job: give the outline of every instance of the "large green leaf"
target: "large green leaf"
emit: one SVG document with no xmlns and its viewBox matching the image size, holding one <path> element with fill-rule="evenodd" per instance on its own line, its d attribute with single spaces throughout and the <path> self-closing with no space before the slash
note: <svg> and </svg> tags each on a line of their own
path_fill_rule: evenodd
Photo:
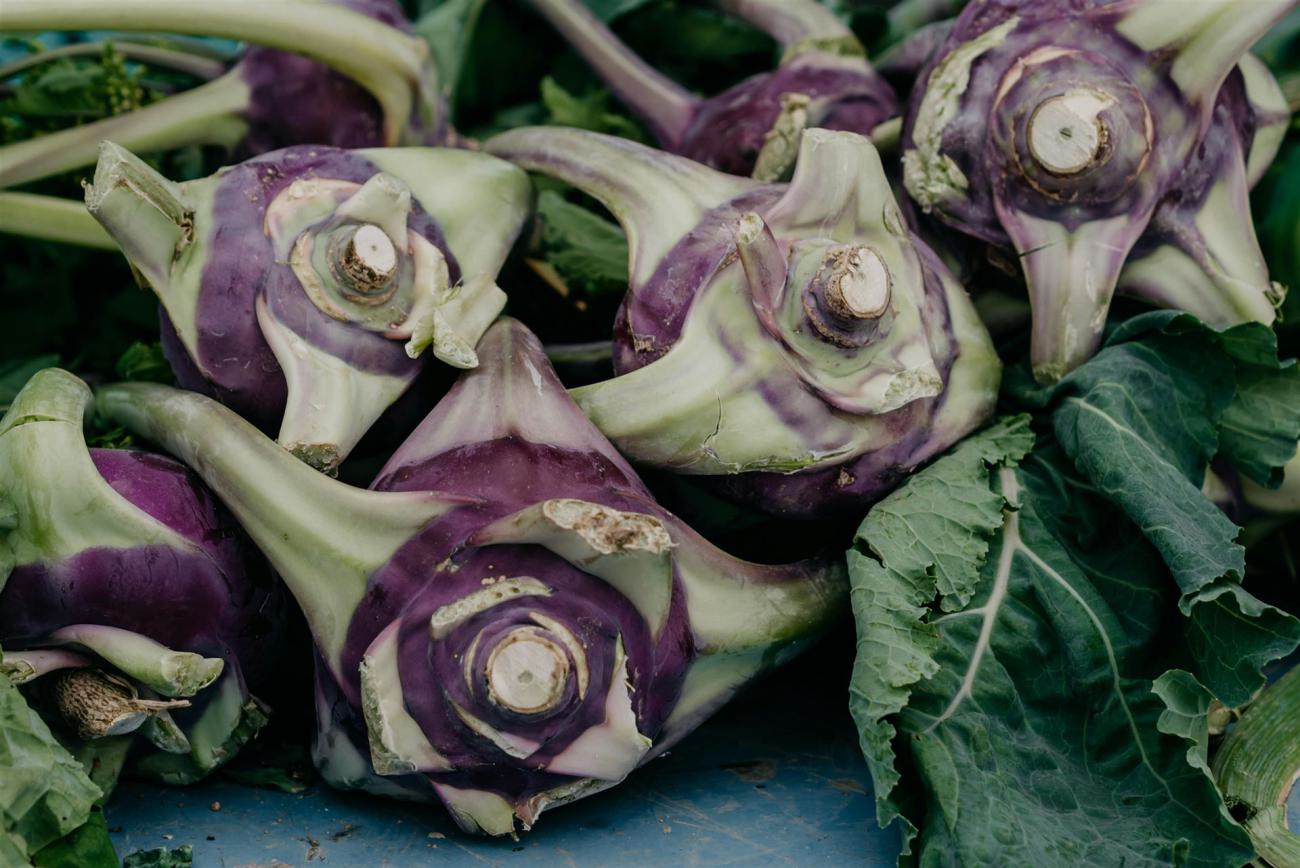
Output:
<svg viewBox="0 0 1300 868">
<path fill-rule="evenodd" d="M 102 791 L 86 776 L 81 766 L 55 739 L 47 726 L 27 704 L 18 690 L 5 676 L 0 675 L 0 784 L 0 865 L 27 865 L 31 854 L 70 833 L 86 822 Z"/>
<path fill-rule="evenodd" d="M 1207 714 L 1212 698 L 1234 707 L 1247 702 L 1263 683 L 1262 667 L 1300 646 L 1300 621 L 1254 598 L 1239 582 L 1246 569 L 1237 527 L 1200 492 L 1207 465 L 1217 456 L 1251 478 L 1269 480 L 1293 451 L 1300 428 L 1300 402 L 1292 401 L 1295 367 L 1279 361 L 1272 331 L 1254 324 L 1217 332 L 1184 315 L 1153 312 L 1117 327 L 1097 356 L 1052 388 L 1038 388 L 1023 369 L 1008 376 L 1010 402 L 1034 410 L 1038 442 L 1032 444 L 1025 416 L 1002 421 L 926 468 L 870 511 L 848 556 L 859 636 L 850 701 L 876 787 L 880 822 L 901 817 L 906 832 L 919 835 L 919 864 L 1235 865 L 1251 857 L 1249 840 L 1229 816 L 1206 770 Z"/>
<path fill-rule="evenodd" d="M 908 824 L 920 829 L 919 864 L 1136 866 L 1145 865 L 1223 866 L 1244 864 L 1251 856 L 1249 841 L 1227 814 L 1198 751 L 1195 694 L 1168 675 L 1167 634 L 1184 620 L 1163 559 L 1134 525 L 1083 482 L 1060 449 L 1042 445 L 1017 468 L 1006 466 L 1024 444 L 992 450 L 978 438 L 940 460 L 875 509 L 895 509 L 915 483 L 943 479 L 958 506 L 932 501 L 940 516 L 913 524 L 911 533 L 881 539 L 872 520 L 865 521 L 850 563 L 859 640 L 851 706 L 863 734 L 863 747 L 875 778 L 882 824 L 903 811 Z M 998 497 L 1004 518 L 990 535 L 984 507 L 968 533 L 989 544 L 970 601 L 955 607 L 938 583 L 940 557 L 975 551 L 971 565 L 981 562 L 978 543 L 945 541 L 932 559 L 916 557 L 961 524 L 966 502 Z M 904 809 L 899 783 L 910 768 L 908 786 L 917 790 L 924 807 Z M 1176 661 L 1194 677 L 1202 675 L 1186 653 Z M 990 484 L 988 466 L 998 467 Z"/>
<path fill-rule="evenodd" d="M 1293 455 L 1300 432 L 1300 383 L 1294 362 L 1279 362 L 1273 330 L 1253 322 L 1218 332 L 1183 314 L 1159 312 L 1133 318 L 1117 328 L 1097 355 L 1050 389 L 1034 389 L 1023 376 L 1014 390 L 1026 403 L 1045 409 L 1055 438 L 1089 486 L 1119 508 L 1157 548 L 1181 592 L 1180 607 L 1190 618 L 1184 631 L 1207 687 L 1228 706 L 1242 705 L 1263 683 L 1260 667 L 1294 639 L 1295 619 L 1257 601 L 1237 584 L 1245 572 L 1245 548 L 1236 542 L 1240 529 L 1201 492 L 1205 469 L 1216 455 L 1257 481 L 1274 485 L 1281 481 L 1281 466 Z"/>
</svg>

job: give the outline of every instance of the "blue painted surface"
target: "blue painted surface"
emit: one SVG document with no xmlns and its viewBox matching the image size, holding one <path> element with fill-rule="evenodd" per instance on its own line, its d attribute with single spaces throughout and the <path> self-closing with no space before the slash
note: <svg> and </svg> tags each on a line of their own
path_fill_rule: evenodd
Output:
<svg viewBox="0 0 1300 868">
<path fill-rule="evenodd" d="M 847 709 L 846 686 L 853 648 L 848 626 L 829 642 L 736 700 L 668 755 L 649 764 L 618 787 L 542 815 L 537 827 L 516 841 L 481 839 L 460 834 L 439 806 L 396 803 L 318 786 L 299 796 L 217 782 L 183 790 L 126 781 L 114 796 L 106 815 L 119 853 L 188 843 L 194 846 L 196 868 L 244 868 L 277 865 L 370 868 L 432 864 L 450 866 L 635 866 L 639 868 L 772 865 L 821 866 L 894 866 L 898 851 L 897 833 L 876 828 L 870 782 Z M 1288 826 L 1300 830 L 1300 786 L 1288 799 Z M 1289 667 L 1273 666 L 1274 678 Z"/>
<path fill-rule="evenodd" d="M 283 864 L 298 866 L 321 864 L 335 868 L 418 865 L 661 866 L 788 865 L 891 866 L 897 855 L 897 835 L 876 828 L 869 780 L 847 709 L 847 656 L 839 643 L 743 696 L 663 758 L 654 761 L 616 788 L 543 815 L 536 828 L 516 841 L 473 838 L 457 832 L 440 807 L 394 803 L 317 786 L 299 796 L 219 782 L 180 791 L 131 781 L 123 784 L 108 807 L 107 819 L 119 852 L 188 843 L 194 846 L 196 868 Z M 825 659 L 834 660 L 834 677 L 819 677 Z"/>
</svg>

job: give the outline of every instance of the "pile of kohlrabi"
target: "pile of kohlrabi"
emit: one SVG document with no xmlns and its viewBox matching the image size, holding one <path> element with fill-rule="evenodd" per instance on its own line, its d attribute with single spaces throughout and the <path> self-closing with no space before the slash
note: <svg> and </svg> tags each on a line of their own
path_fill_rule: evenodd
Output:
<svg viewBox="0 0 1300 868">
<path fill-rule="evenodd" d="M 0 18 L 0 865 L 117 864 L 103 816 L 120 775 L 184 786 L 238 766 L 240 752 L 307 749 L 324 784 L 440 805 L 466 834 L 521 835 L 550 810 L 615 786 L 678 743 L 745 687 L 856 620 L 856 658 L 841 691 L 873 783 L 877 821 L 899 833 L 906 865 L 1300 866 L 1300 835 L 1279 811 L 1297 775 L 1299 639 L 1300 307 L 1286 290 L 1300 279 L 1300 18 L 1296 0 L 820 0 L 98 0 L 7 0 Z"/>
</svg>

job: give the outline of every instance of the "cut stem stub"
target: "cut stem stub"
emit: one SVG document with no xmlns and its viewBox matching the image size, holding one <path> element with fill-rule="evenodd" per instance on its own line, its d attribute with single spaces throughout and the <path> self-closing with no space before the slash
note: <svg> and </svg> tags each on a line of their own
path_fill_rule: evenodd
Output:
<svg viewBox="0 0 1300 868">
<path fill-rule="evenodd" d="M 835 316 L 848 320 L 863 320 L 879 318 L 888 310 L 891 298 L 891 276 L 882 258 L 867 245 L 835 250 L 828 258 L 831 273 L 826 292 L 827 305 Z"/>
<path fill-rule="evenodd" d="M 128 734 L 136 730 L 152 715 L 170 709 L 187 707 L 190 703 L 186 700 L 161 701 L 140 699 L 134 686 L 124 679 L 97 669 L 81 668 L 64 671 L 53 676 L 51 686 L 52 697 L 60 713 L 81 739 L 90 740 L 107 736 Z"/>
<path fill-rule="evenodd" d="M 491 651 L 486 664 L 487 681 L 491 700 L 500 707 L 519 714 L 539 714 L 553 709 L 562 699 L 570 668 L 567 655 L 559 644 L 543 636 L 536 629 L 522 628 L 508 633 Z"/>
<path fill-rule="evenodd" d="M 390 283 L 397 270 L 398 259 L 396 247 L 382 228 L 373 224 L 361 224 L 353 229 L 346 235 L 337 258 L 338 276 L 345 289 L 344 293 L 349 300 L 364 304 L 380 304 L 391 294 L 382 292 Z"/>
<path fill-rule="evenodd" d="M 1100 120 L 1100 113 L 1114 102 L 1108 95 L 1089 89 L 1076 89 L 1063 94 L 1046 99 L 1035 108 L 1028 122 L 1028 144 L 1031 155 L 1045 170 L 1060 175 L 1071 175 L 1084 171 L 1098 162 L 1106 143 L 1107 130 Z"/>
</svg>

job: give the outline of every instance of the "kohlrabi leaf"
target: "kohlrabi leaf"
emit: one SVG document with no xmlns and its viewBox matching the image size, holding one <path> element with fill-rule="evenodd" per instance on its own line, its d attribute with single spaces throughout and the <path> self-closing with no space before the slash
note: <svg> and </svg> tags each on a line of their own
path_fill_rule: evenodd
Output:
<svg viewBox="0 0 1300 868">
<path fill-rule="evenodd" d="M 136 340 L 120 357 L 116 365 L 116 372 L 120 378 L 130 381 L 156 382 L 170 385 L 174 380 L 170 366 L 163 354 L 160 342 L 147 343 Z"/>
<path fill-rule="evenodd" d="M 606 90 L 596 90 L 581 96 L 568 92 L 551 77 L 546 77 L 541 84 L 541 99 L 549 115 L 547 123 L 551 124 L 606 133 L 642 142 L 646 141 L 646 135 L 640 126 L 626 116 L 611 111 L 609 107 L 610 95 Z"/>
<path fill-rule="evenodd" d="M 591 294 L 626 292 L 628 284 L 628 257 L 626 237 L 619 227 L 601 216 L 581 206 L 568 202 L 556 191 L 545 191 L 538 199 L 538 217 L 542 228 L 541 246 L 543 256 L 569 287 Z"/>
<path fill-rule="evenodd" d="M 1244 549 L 1235 542 L 1239 529 L 1211 502 L 1199 494 L 1206 467 L 1218 450 L 1218 425 L 1237 391 L 1232 363 L 1209 329 L 1173 332 L 1175 322 L 1162 312 L 1126 322 L 1095 357 L 1054 386 L 1034 396 L 1048 408 L 1055 437 L 1084 478 L 1127 513 L 1140 526 L 1164 556 L 1184 595 L 1191 595 L 1225 574 L 1244 572 Z"/>
<path fill-rule="evenodd" d="M 29 706 L 7 677 L 0 675 L 0 769 L 5 770 L 0 777 L 0 865 L 26 865 L 33 853 L 65 836 L 85 823 L 102 791 L 87 777 L 80 764 L 57 742 L 47 726 Z"/>
<path fill-rule="evenodd" d="M 1159 312 L 1132 318 L 1115 330 L 1097 355 L 1053 387 L 1038 390 L 1013 387 L 1019 397 L 1046 409 L 1055 438 L 1087 485 L 1120 509 L 1160 553 L 1182 595 L 1178 605 L 1189 621 L 1185 628 L 1189 654 L 1197 661 L 1199 677 L 1218 699 L 1230 706 L 1242 705 L 1264 683 L 1260 668 L 1300 639 L 1300 625 L 1290 616 L 1257 600 L 1238 584 L 1245 572 L 1245 548 L 1236 542 L 1240 529 L 1200 491 L 1209 460 L 1220 454 L 1250 479 L 1280 480 L 1281 466 L 1293 455 L 1300 430 L 1300 383 L 1294 363 L 1280 363 L 1273 330 L 1253 322 L 1218 332 L 1185 315 Z"/>
<path fill-rule="evenodd" d="M 1220 426 L 1220 453 L 1245 477 L 1268 488 L 1275 488 L 1283 482 L 1283 466 L 1294 457 L 1300 434 L 1300 367 L 1293 358 L 1279 363 L 1276 332 L 1256 322 L 1230 329 L 1224 336 L 1235 338 L 1225 345 L 1233 356 L 1236 370 L 1237 393 L 1223 416 Z"/>
<path fill-rule="evenodd" d="M 1014 397 L 1030 406 L 1049 409 L 1054 433 L 1081 472 L 1148 529 L 1153 542 L 1166 554 L 1183 589 L 1190 592 L 1228 572 L 1242 572 L 1242 549 L 1235 545 L 1236 530 L 1209 502 L 1184 496 L 1201 486 L 1207 464 L 1217 454 L 1250 479 L 1266 485 L 1276 485 L 1300 435 L 1300 370 L 1293 360 L 1279 360 L 1276 334 L 1264 325 L 1249 323 L 1218 331 L 1174 312 L 1155 312 L 1130 319 L 1113 332 L 1095 358 L 1053 387 L 1034 389 L 1020 371 L 1007 376 Z M 1145 487 L 1130 484 L 1140 478 L 1149 480 Z"/>
<path fill-rule="evenodd" d="M 88 820 L 70 833 L 33 854 L 31 862 L 36 868 L 119 868 L 120 864 L 113 847 L 102 810 L 97 808 L 92 811 Z"/>
<path fill-rule="evenodd" d="M 1038 442 L 1030 444 L 1024 418 L 1004 421 L 968 440 L 911 479 L 870 511 L 848 556 L 859 639 L 850 702 L 875 782 L 882 825 L 900 816 L 908 833 L 919 835 L 919 864 L 1239 865 L 1251 857 L 1250 842 L 1228 814 L 1205 763 L 1210 701 L 1240 707 L 1265 683 L 1260 669 L 1300 646 L 1300 621 L 1256 599 L 1238 582 L 1245 568 L 1235 526 L 1200 492 L 1205 467 L 1218 453 L 1228 457 L 1224 420 L 1233 418 L 1249 370 L 1280 391 L 1290 368 L 1279 363 L 1269 330 L 1251 325 L 1217 332 L 1188 317 L 1164 313 L 1135 318 L 1116 329 L 1100 353 L 1050 389 L 1033 387 L 1027 368 L 1011 379 L 1012 402 L 1037 409 Z M 1285 413 L 1280 401 L 1258 402 L 1250 423 L 1265 432 L 1289 431 L 1300 405 Z M 1248 459 L 1267 464 L 1268 449 L 1241 448 Z"/>
<path fill-rule="evenodd" d="M 906 499 L 913 484 L 948 477 L 956 501 L 1003 499 L 1003 521 L 989 537 L 987 521 L 974 522 L 964 549 L 988 548 L 972 596 L 967 606 L 947 605 L 932 568 L 907 554 L 933 544 L 935 528 L 917 523 L 911 535 L 882 541 L 865 522 L 849 561 L 860 642 L 851 703 L 876 784 L 880 822 L 902 815 L 913 831 L 919 826 L 919 864 L 1215 866 L 1244 863 L 1253 855 L 1248 839 L 1228 815 L 1189 735 L 1195 712 L 1165 679 L 1166 630 L 1184 620 L 1176 605 L 1176 591 L 1158 554 L 1129 520 L 1082 481 L 1060 449 L 1042 445 L 1017 468 L 1004 465 L 1026 445 L 1016 440 L 997 450 L 972 440 L 924 471 L 875 509 Z M 903 806 L 904 794 L 923 802 L 924 824 L 915 806 Z M 1177 661 L 1193 673 L 1194 661 Z"/>
<path fill-rule="evenodd" d="M 193 849 L 191 845 L 186 844 L 175 847 L 168 847 L 143 850 L 138 850 L 126 856 L 123 862 L 123 868 L 189 868 L 193 862 Z"/>
<path fill-rule="evenodd" d="M 939 592 L 941 603 L 952 601 L 946 608 L 955 609 L 967 603 L 980 578 L 992 534 L 1001 526 L 1004 499 L 989 488 L 989 467 L 1021 459 L 1034 444 L 1024 416 L 999 421 L 921 473 L 871 511 L 858 532 L 858 546 L 848 553 L 853 611 L 858 624 L 858 652 L 850 688 L 850 708 L 858 722 L 862 749 L 875 779 L 882 826 L 895 814 L 890 792 L 899 779 L 892 745 L 897 729 L 887 718 L 906 707 L 912 686 L 937 672 L 938 632 L 926 622 L 926 608 Z"/>
</svg>

